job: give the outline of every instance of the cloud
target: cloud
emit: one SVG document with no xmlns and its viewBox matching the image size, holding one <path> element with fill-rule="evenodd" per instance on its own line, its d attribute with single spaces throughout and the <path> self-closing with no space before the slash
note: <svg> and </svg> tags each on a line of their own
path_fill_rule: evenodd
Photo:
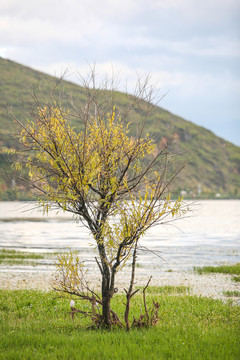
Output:
<svg viewBox="0 0 240 360">
<path fill-rule="evenodd" d="M 100 2 L 96 0 L 83 0 L 79 1 L 73 0 L 43 0 L 39 1 L 25 0 L 24 3 L 17 0 L 2 0 L 0 7 L 0 40 L 3 47 L 14 46 L 33 46 L 38 44 L 47 43 L 79 47 L 83 46 L 87 49 L 93 46 L 109 55 L 111 47 L 115 49 L 122 48 L 129 52 L 139 51 L 143 48 L 146 51 L 174 53 L 178 55 L 219 56 L 239 56 L 239 32 L 235 29 L 234 35 L 229 39 L 228 33 L 230 29 L 239 28 L 238 22 L 233 21 L 235 10 L 240 8 L 236 0 L 210 0 L 206 3 L 193 0 L 141 0 L 123 1 L 115 0 L 104 0 Z"/>
<path fill-rule="evenodd" d="M 211 93 L 211 99 L 220 100 L 218 99 L 230 98 L 235 99 L 240 98 L 240 79 L 236 78 L 227 72 L 223 73 L 221 78 L 213 74 L 205 73 L 206 74 L 187 71 L 156 71 L 148 72 L 143 68 L 134 69 L 120 62 L 104 62 L 95 64 L 93 63 L 83 63 L 75 61 L 71 63 L 65 62 L 55 63 L 45 67 L 39 67 L 40 70 L 59 77 L 67 70 L 67 80 L 80 83 L 79 75 L 85 77 L 94 67 L 99 82 L 106 78 L 112 79 L 114 77 L 118 78 L 119 89 L 123 91 L 127 84 L 129 88 L 134 88 L 139 78 L 143 78 L 150 75 L 149 81 L 151 85 L 155 86 L 159 89 L 162 89 L 162 93 L 177 91 L 182 99 L 186 99 L 194 97 L 203 98 L 207 93 Z"/>
</svg>

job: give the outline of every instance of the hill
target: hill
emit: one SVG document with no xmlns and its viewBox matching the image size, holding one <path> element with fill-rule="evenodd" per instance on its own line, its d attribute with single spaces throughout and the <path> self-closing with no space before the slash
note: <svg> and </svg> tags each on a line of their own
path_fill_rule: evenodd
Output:
<svg viewBox="0 0 240 360">
<path fill-rule="evenodd" d="M 161 142 L 167 135 L 175 135 L 175 146 L 179 152 L 184 153 L 188 161 L 188 165 L 183 174 L 181 180 L 176 186 L 177 193 L 204 198 L 213 198 L 217 197 L 232 198 L 240 197 L 240 148 L 221 138 L 205 128 L 198 126 L 156 106 L 152 111 L 146 124 L 148 132 L 157 139 L 157 145 L 161 147 Z M 13 112 L 19 119 L 24 120 L 26 110 L 31 107 L 32 101 L 30 94 L 33 87 L 39 85 L 41 96 L 48 97 L 53 85 L 58 79 L 6 59 L 0 58 L 0 111 L 0 145 L 9 147 L 18 142 L 12 135 L 14 131 L 14 124 L 10 116 L 6 115 L 6 109 L 10 106 Z M 9 161 L 3 153 L 0 158 L 1 171 L 0 178 L 0 200 L 4 200 L 27 197 L 26 193 L 20 187 L 11 170 Z M 77 85 L 67 81 L 62 81 L 60 88 L 63 104 L 67 107 L 69 95 L 76 104 L 84 100 L 84 89 Z M 116 93 L 115 99 L 117 108 L 121 109 L 127 107 L 127 95 L 122 93 Z M 144 101 L 141 106 L 145 106 Z"/>
</svg>

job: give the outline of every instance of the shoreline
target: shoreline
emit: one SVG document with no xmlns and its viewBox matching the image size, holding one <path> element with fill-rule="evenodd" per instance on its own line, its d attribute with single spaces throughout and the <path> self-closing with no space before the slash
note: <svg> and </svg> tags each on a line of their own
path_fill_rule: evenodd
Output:
<svg viewBox="0 0 240 360">
<path fill-rule="evenodd" d="M 220 299 L 225 301 L 230 298 L 223 294 L 226 291 L 239 291 L 239 284 L 231 280 L 232 275 L 215 273 L 209 274 L 204 274 L 200 275 L 192 271 L 173 271 L 171 272 L 163 272 L 155 275 L 153 274 L 150 286 L 182 286 L 189 287 L 189 295 L 194 295 L 208 297 L 215 299 Z M 41 271 L 37 270 L 33 272 L 27 270 L 23 270 L 20 272 L 14 271 L 9 268 L 5 268 L 5 271 L 0 271 L 0 289 L 7 290 L 32 289 L 47 291 L 52 290 L 52 283 L 54 279 L 54 272 L 48 271 Z M 121 293 L 124 289 L 128 287 L 130 273 L 122 271 L 116 279 L 116 286 Z M 136 276 L 135 282 L 136 286 L 145 286 L 149 278 L 149 272 L 140 271 Z M 99 274 L 94 272 L 88 275 L 89 283 L 92 283 L 95 290 L 100 289 L 101 279 Z M 239 304 L 239 298 L 231 297 L 235 301 Z"/>
</svg>

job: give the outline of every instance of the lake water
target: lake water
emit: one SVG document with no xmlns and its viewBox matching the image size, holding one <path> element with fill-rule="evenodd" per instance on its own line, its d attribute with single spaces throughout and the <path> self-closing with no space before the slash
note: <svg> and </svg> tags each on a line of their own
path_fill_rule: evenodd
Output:
<svg viewBox="0 0 240 360">
<path fill-rule="evenodd" d="M 138 260 L 142 269 L 155 269 L 156 272 L 166 270 L 184 270 L 191 269 L 195 266 L 216 265 L 239 262 L 240 248 L 240 200 L 208 200 L 194 205 L 193 210 L 188 217 L 175 222 L 168 226 L 161 225 L 152 228 L 141 241 L 141 246 L 150 250 L 139 252 Z M 73 248 L 79 250 L 82 260 L 86 260 L 87 266 L 91 269 L 95 264 L 96 251 L 88 230 L 73 221 L 71 214 L 51 212 L 47 216 L 38 211 L 35 203 L 7 202 L 0 202 L 0 248 L 22 250 L 34 252 L 53 252 L 69 248 Z M 51 261 L 44 263 L 38 270 L 45 271 L 51 265 Z M 15 271 L 21 271 L 21 266 L 15 266 Z M 4 266 L 0 266 L 0 271 L 5 271 Z"/>
</svg>

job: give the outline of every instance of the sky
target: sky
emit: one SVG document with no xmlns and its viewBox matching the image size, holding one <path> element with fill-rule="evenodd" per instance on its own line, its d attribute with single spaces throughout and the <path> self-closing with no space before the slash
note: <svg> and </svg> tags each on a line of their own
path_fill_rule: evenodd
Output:
<svg viewBox="0 0 240 360">
<path fill-rule="evenodd" d="M 61 76 L 68 68 L 67 80 L 79 82 L 78 72 L 85 77 L 91 65 L 95 63 L 97 75 L 101 76 L 117 74 L 120 80 L 119 90 L 124 90 L 127 82 L 130 91 L 139 76 L 150 74 L 152 83 L 157 86 L 161 95 L 165 95 L 159 105 L 173 113 L 209 129 L 219 136 L 240 146 L 240 0 L 0 0 L 0 56 L 20 63 L 53 75 Z"/>
</svg>

